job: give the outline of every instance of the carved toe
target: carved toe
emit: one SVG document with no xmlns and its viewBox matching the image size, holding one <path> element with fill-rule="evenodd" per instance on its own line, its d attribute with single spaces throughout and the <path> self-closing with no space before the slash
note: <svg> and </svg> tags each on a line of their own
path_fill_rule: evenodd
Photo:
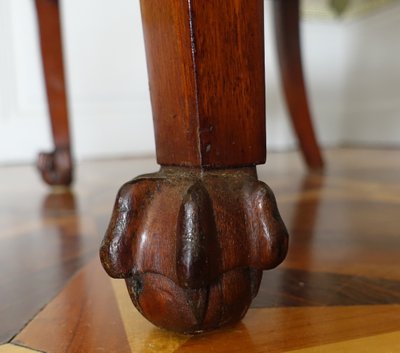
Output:
<svg viewBox="0 0 400 353">
<path fill-rule="evenodd" d="M 262 270 L 272 268 L 283 260 L 287 250 L 287 231 L 280 217 L 272 191 L 263 183 L 257 180 L 255 168 L 205 171 L 186 168 L 168 167 L 157 173 L 140 177 L 124 185 L 118 194 L 111 221 L 100 250 L 103 266 L 112 277 L 125 278 L 133 303 L 143 315 L 157 326 L 185 333 L 194 333 L 209 330 L 238 321 L 244 316 L 259 288 Z"/>
</svg>

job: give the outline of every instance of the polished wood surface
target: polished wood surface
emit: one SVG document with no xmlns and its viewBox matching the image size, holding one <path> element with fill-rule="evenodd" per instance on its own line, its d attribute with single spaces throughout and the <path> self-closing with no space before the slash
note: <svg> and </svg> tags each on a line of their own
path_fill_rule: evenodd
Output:
<svg viewBox="0 0 400 353">
<path fill-rule="evenodd" d="M 307 174 L 296 153 L 270 154 L 268 167 L 258 167 L 259 178 L 274 187 L 282 215 L 292 235 L 288 256 L 280 268 L 264 274 L 259 293 L 247 315 L 238 325 L 198 337 L 176 335 L 156 328 L 144 319 L 133 307 L 123 281 L 109 280 L 102 269 L 96 253 L 101 236 L 107 224 L 115 189 L 133 173 L 152 171 L 156 167 L 152 159 L 91 162 L 81 164 L 73 197 L 53 197 L 37 178 L 31 167 L 0 168 L 0 263 L 0 336 L 5 344 L 15 335 L 12 345 L 0 346 L 0 352 L 26 352 L 37 350 L 48 353 L 59 352 L 203 352 L 209 350 L 217 352 L 361 352 L 382 353 L 399 351 L 400 333 L 400 243 L 398 219 L 400 212 L 400 150 L 340 149 L 325 152 L 329 166 L 324 173 Z M 79 273 L 66 283 L 79 268 Z M 43 297 L 39 304 L 34 297 Z M 25 350 L 15 345 L 27 346 Z"/>
<path fill-rule="evenodd" d="M 159 327 L 182 333 L 200 333 L 213 330 L 239 321 L 246 313 L 252 300 L 257 294 L 263 270 L 269 270 L 280 264 L 287 254 L 288 234 L 279 212 L 273 192 L 267 185 L 257 179 L 256 165 L 265 162 L 265 108 L 263 0 L 217 0 L 210 2 L 198 0 L 141 0 L 141 7 L 156 139 L 157 160 L 161 167 L 159 172 L 140 176 L 124 184 L 118 193 L 109 226 L 100 249 L 100 256 L 104 268 L 111 277 L 125 279 L 133 304 L 146 318 Z"/>
<path fill-rule="evenodd" d="M 13 342 L 17 344 L 34 348 L 41 351 L 54 353 L 61 352 L 86 352 L 95 351 L 98 345 L 105 352 L 130 352 L 128 342 L 121 319 L 118 314 L 118 308 L 110 281 L 103 274 L 97 257 L 84 271 L 80 272 L 50 304 L 28 326 Z M 91 327 L 97 327 L 93 332 Z M 103 341 L 107 336 L 107 342 Z"/>
<path fill-rule="evenodd" d="M 377 335 L 379 344 L 372 345 L 373 349 L 365 352 L 375 352 L 376 347 L 387 345 L 388 350 L 379 352 L 391 352 L 398 345 L 391 335 L 385 339 L 387 334 L 396 332 L 395 338 L 400 339 L 400 302 L 394 305 L 358 305 L 355 299 L 352 304 L 329 307 L 324 306 L 312 307 L 304 304 L 300 307 L 281 306 L 265 308 L 252 308 L 242 322 L 217 332 L 196 336 L 181 335 L 158 329 L 150 324 L 137 312 L 132 312 L 130 298 L 121 282 L 107 280 L 102 272 L 97 258 L 92 263 L 85 267 L 63 292 L 59 295 L 14 339 L 13 343 L 34 348 L 46 352 L 90 352 L 102 341 L 100 348 L 108 352 L 177 352 L 203 352 L 208 349 L 217 352 L 289 352 L 300 349 L 310 352 L 317 347 L 323 352 L 322 348 L 340 341 L 339 345 L 354 347 L 354 340 L 365 338 L 367 342 Z M 91 297 L 98 288 L 102 288 L 92 301 Z M 48 330 L 52 330 L 53 335 L 48 337 Z M 268 287 L 268 283 L 264 282 L 263 286 Z M 106 336 L 106 332 L 113 333 Z M 69 315 L 65 317 L 66 310 Z"/>
<path fill-rule="evenodd" d="M 158 163 L 162 165 L 172 165 L 226 167 L 259 164 L 265 162 L 265 117 L 263 0 L 215 0 L 211 2 L 199 0 L 182 1 L 178 0 L 142 0 L 141 6 L 149 76 L 151 97 L 154 120 Z"/>
<path fill-rule="evenodd" d="M 84 224 L 85 220 L 80 218 L 80 211 L 73 193 L 69 192 L 42 195 L 42 199 L 35 198 L 36 193 L 23 187 L 20 197 L 16 196 L 14 202 L 10 202 L 10 191 L 2 190 L 1 202 L 2 216 L 0 242 L 0 261 L 1 265 L 0 276 L 1 289 L 0 294 L 0 315 L 1 319 L 0 342 L 4 342 L 8 340 L 63 288 L 70 277 L 98 252 L 99 237 L 97 231 L 91 227 Z M 9 180 L 3 186 L 16 184 Z"/>
<path fill-rule="evenodd" d="M 266 184 L 257 180 L 256 168 L 205 170 L 171 167 L 162 167 L 160 172 L 141 176 L 124 185 L 117 196 L 111 221 L 100 250 L 101 260 L 106 271 L 112 278 L 124 278 L 134 304 L 142 314 L 157 326 L 179 332 L 190 333 L 209 331 L 239 321 L 245 314 L 258 290 L 263 270 L 269 270 L 280 264 L 286 256 L 288 243 L 288 233 L 279 214 L 274 196 Z"/>
<path fill-rule="evenodd" d="M 281 71 L 282 85 L 291 119 L 304 158 L 308 166 L 313 169 L 321 169 L 323 166 L 323 160 L 314 129 L 307 97 L 307 92 L 303 72 L 300 39 L 300 0 L 273 0 L 274 8 L 275 28 L 280 71 Z"/>
<path fill-rule="evenodd" d="M 40 153 L 38 160 L 38 167 L 45 182 L 51 185 L 70 185 L 73 180 L 73 168 L 68 117 L 68 107 L 65 76 L 64 71 L 62 43 L 60 6 L 59 0 L 35 0 L 36 5 L 39 33 L 44 76 L 45 80 L 49 114 L 53 139 L 55 147 L 54 151 L 47 153 Z"/>
</svg>

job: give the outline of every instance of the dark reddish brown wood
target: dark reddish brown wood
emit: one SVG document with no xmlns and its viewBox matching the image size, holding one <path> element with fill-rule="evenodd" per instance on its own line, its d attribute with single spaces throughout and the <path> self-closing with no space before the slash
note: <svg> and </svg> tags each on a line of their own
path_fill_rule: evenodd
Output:
<svg viewBox="0 0 400 353">
<path fill-rule="evenodd" d="M 260 287 L 259 294 L 252 304 L 252 308 L 279 307 L 285 307 L 340 306 L 371 305 L 400 304 L 400 281 L 363 276 L 308 271 L 292 269 L 281 268 L 267 273 L 264 277 Z M 307 262 L 307 258 L 305 258 L 305 265 Z M 310 269 L 312 269 L 312 264 L 310 264 Z"/>
<path fill-rule="evenodd" d="M 157 150 L 157 161 L 162 165 L 200 166 L 227 167 L 260 164 L 265 162 L 265 111 L 264 68 L 263 0 L 215 0 L 211 1 L 195 0 L 186 1 L 178 0 L 142 0 L 141 5 L 147 57 Z"/>
<path fill-rule="evenodd" d="M 319 169 L 323 167 L 323 160 L 313 127 L 311 115 L 308 102 L 303 73 L 300 43 L 299 6 L 299 0 L 274 0 L 275 29 L 276 33 L 278 54 L 284 93 L 294 129 L 297 135 L 300 146 L 307 164 L 310 168 Z"/>
<path fill-rule="evenodd" d="M 163 167 L 160 172 L 140 177 L 124 185 L 118 194 L 112 219 L 101 248 L 101 259 L 106 270 L 113 278 L 125 278 L 132 300 L 141 313 L 157 326 L 187 333 L 191 333 L 214 329 L 223 325 L 235 322 L 242 318 L 257 293 L 263 270 L 274 268 L 284 259 L 287 249 L 287 232 L 278 212 L 274 196 L 268 186 L 258 180 L 254 167 L 238 169 L 204 171 L 199 169 L 172 167 Z"/>
<path fill-rule="evenodd" d="M 73 178 L 73 166 L 71 152 L 67 102 L 66 87 L 64 73 L 61 30 L 59 0 L 36 0 L 37 15 L 39 28 L 41 49 L 49 110 L 52 132 L 55 148 L 54 152 L 48 153 L 40 153 L 38 160 L 38 167 L 45 182 L 51 185 L 71 185 Z"/>
<path fill-rule="evenodd" d="M 240 320 L 245 314 L 258 290 L 263 270 L 275 267 L 284 259 L 287 251 L 288 235 L 280 216 L 271 190 L 263 183 L 258 181 L 255 165 L 265 161 L 265 108 L 263 30 L 263 0 L 141 0 L 155 128 L 158 161 L 162 166 L 160 172 L 136 178 L 122 187 L 117 197 L 111 221 L 100 250 L 102 264 L 110 276 L 125 279 L 133 303 L 143 315 L 156 325 L 171 330 L 187 333 L 208 331 Z"/>
</svg>

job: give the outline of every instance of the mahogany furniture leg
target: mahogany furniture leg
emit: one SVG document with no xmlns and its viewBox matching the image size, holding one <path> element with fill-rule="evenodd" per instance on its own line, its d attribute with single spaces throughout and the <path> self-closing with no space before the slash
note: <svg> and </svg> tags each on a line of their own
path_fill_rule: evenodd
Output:
<svg viewBox="0 0 400 353">
<path fill-rule="evenodd" d="M 50 153 L 40 153 L 38 160 L 38 167 L 45 182 L 51 185 L 62 185 L 66 186 L 71 184 L 73 179 L 73 165 L 71 151 L 66 91 L 63 62 L 59 1 L 57 0 L 36 0 L 37 15 L 39 28 L 41 49 L 50 117 L 55 150 Z"/>
<path fill-rule="evenodd" d="M 308 166 L 313 169 L 321 169 L 323 166 L 323 160 L 313 127 L 312 120 L 308 103 L 303 73 L 300 43 L 300 35 L 299 0 L 274 0 L 275 29 L 277 40 L 277 48 L 284 92 L 292 122 L 304 157 Z"/>
<path fill-rule="evenodd" d="M 104 267 L 110 276 L 125 279 L 133 303 L 144 316 L 159 327 L 185 333 L 196 333 L 206 331 L 237 322 L 244 316 L 257 293 L 263 271 L 277 266 L 286 256 L 288 241 L 288 234 L 279 214 L 273 193 L 267 185 L 257 179 L 256 164 L 265 163 L 265 109 L 263 0 L 141 0 L 141 5 L 156 139 L 157 159 L 161 167 L 159 172 L 138 177 L 122 186 L 117 196 L 112 217 L 100 250 L 100 256 Z"/>
</svg>

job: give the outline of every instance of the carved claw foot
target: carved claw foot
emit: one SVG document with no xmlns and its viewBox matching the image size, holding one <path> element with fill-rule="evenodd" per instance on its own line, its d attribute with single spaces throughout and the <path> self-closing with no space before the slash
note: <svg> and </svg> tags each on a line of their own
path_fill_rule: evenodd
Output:
<svg viewBox="0 0 400 353">
<path fill-rule="evenodd" d="M 56 148 L 54 152 L 46 153 L 40 153 L 37 162 L 37 166 L 41 174 L 43 180 L 48 184 L 52 186 L 68 186 L 72 184 L 73 178 L 73 167 L 71 153 L 69 148 Z"/>
<path fill-rule="evenodd" d="M 244 316 L 257 293 L 262 275 L 262 270 L 270 269 L 282 262 L 287 252 L 288 234 L 279 214 L 273 193 L 268 186 L 257 180 L 256 168 L 248 168 L 206 171 L 199 169 L 172 167 L 162 167 L 160 172 L 139 177 L 125 184 L 118 193 L 111 221 L 100 250 L 103 266 L 110 276 L 125 279 L 133 303 L 145 317 L 159 327 L 185 333 L 195 333 L 211 330 L 238 321 Z"/>
</svg>

